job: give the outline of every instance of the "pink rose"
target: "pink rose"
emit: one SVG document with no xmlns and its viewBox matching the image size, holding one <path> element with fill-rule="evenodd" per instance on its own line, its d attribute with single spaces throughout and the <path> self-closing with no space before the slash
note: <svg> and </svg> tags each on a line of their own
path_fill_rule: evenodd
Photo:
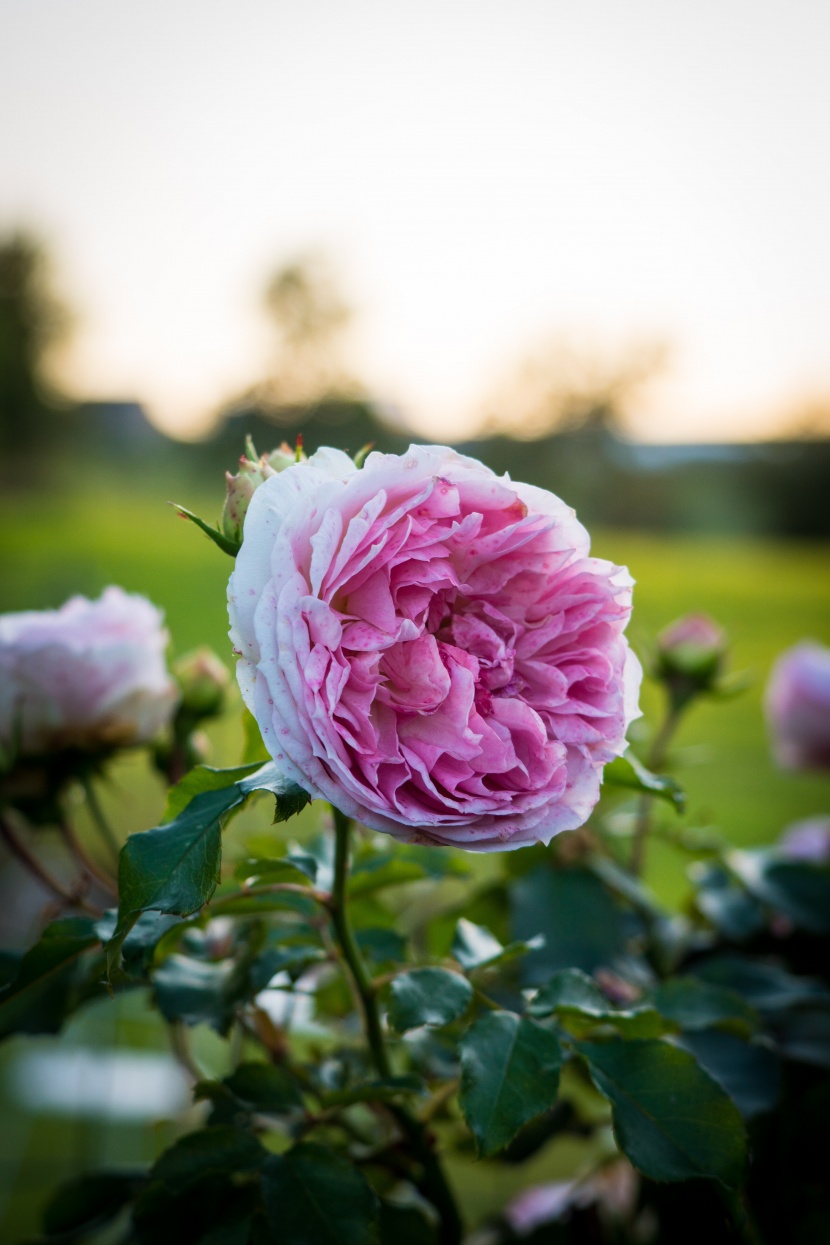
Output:
<svg viewBox="0 0 830 1245">
<path fill-rule="evenodd" d="M 98 752 L 115 747 L 149 742 L 169 721 L 177 700 L 177 691 L 166 670 L 164 653 L 168 640 L 160 612 L 144 598 L 110 586 L 96 602 L 77 596 L 57 610 L 0 615 L 0 745 L 8 756 L 32 757 L 70 749 Z"/>
<path fill-rule="evenodd" d="M 779 656 L 772 670 L 765 694 L 765 709 L 772 737 L 773 751 L 780 765 L 789 769 L 830 769 L 830 649 L 811 641 L 804 641 Z"/>
<path fill-rule="evenodd" d="M 253 496 L 246 518 L 244 540 L 229 586 L 229 609 L 243 697 L 258 721 L 267 748 L 291 779 L 364 824 L 407 841 L 495 851 L 525 846 L 583 824 L 598 799 L 603 764 L 624 751 L 626 726 L 636 714 L 641 670 L 622 633 L 630 615 L 632 581 L 626 570 L 589 556 L 589 537 L 570 508 L 549 492 L 496 476 L 480 463 L 441 446 L 414 446 L 403 456 L 371 454 L 359 471 L 344 453 L 329 448 L 265 481 Z"/>
</svg>

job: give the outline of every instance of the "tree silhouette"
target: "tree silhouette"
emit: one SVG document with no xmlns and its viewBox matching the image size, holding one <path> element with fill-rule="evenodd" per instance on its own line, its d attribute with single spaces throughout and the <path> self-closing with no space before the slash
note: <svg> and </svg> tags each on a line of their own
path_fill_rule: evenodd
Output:
<svg viewBox="0 0 830 1245">
<path fill-rule="evenodd" d="M 45 379 L 45 365 L 54 346 L 63 338 L 69 327 L 69 314 L 51 291 L 47 256 L 42 246 L 32 237 L 21 231 L 0 240 L 0 451 L 6 463 L 29 454 L 38 448 L 51 425 L 56 395 Z"/>
</svg>

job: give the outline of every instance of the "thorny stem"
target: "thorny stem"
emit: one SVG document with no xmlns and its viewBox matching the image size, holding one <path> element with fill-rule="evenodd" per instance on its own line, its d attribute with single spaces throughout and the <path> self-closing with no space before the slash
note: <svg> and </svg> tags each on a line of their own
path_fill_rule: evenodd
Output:
<svg viewBox="0 0 830 1245">
<path fill-rule="evenodd" d="M 222 896 L 211 903 L 210 908 L 211 913 L 216 914 L 220 912 L 224 906 L 242 899 L 256 898 L 279 893 L 294 894 L 312 899 L 322 906 L 329 907 L 330 897 L 327 893 L 313 889 L 304 884 L 283 882 L 285 883 L 268 883 L 256 886 L 241 886 L 238 891 Z"/>
<path fill-rule="evenodd" d="M 117 887 L 114 878 L 103 870 L 92 858 L 78 837 L 72 824 L 63 819 L 58 826 L 67 846 L 77 862 L 89 877 L 93 879 L 113 897 L 117 898 Z"/>
<path fill-rule="evenodd" d="M 92 915 L 100 915 L 99 910 L 92 905 L 79 893 L 67 886 L 39 861 L 6 818 L 0 818 L 0 835 L 10 850 L 39 882 L 64 902 L 66 906 L 79 907 Z"/>
<path fill-rule="evenodd" d="M 348 970 L 363 1013 L 365 1032 L 374 1064 L 380 1077 L 389 1077 L 391 1069 L 382 1031 L 377 1003 L 377 988 L 372 981 L 355 938 L 347 910 L 347 886 L 351 820 L 334 807 L 335 842 L 334 880 L 331 897 L 328 905 L 336 939 L 342 958 Z M 423 1170 L 423 1176 L 419 1184 L 421 1192 L 435 1206 L 440 1218 L 440 1245 L 460 1245 L 463 1229 L 458 1209 L 427 1129 L 402 1106 L 392 1106 L 390 1110 Z"/>
<path fill-rule="evenodd" d="M 177 1061 L 195 1084 L 205 1079 L 205 1075 L 195 1062 L 191 1052 L 186 1027 L 180 1022 L 172 1022 L 167 1025 L 172 1052 Z"/>
<path fill-rule="evenodd" d="M 651 826 L 651 817 L 654 797 L 644 794 L 639 800 L 628 870 L 636 877 L 641 876 L 644 867 L 647 842 Z M 659 772 L 665 763 L 669 745 L 679 724 L 684 706 L 671 703 L 664 720 L 653 740 L 647 759 L 647 767 L 654 772 Z"/>
<path fill-rule="evenodd" d="M 329 908 L 337 942 L 352 979 L 362 1009 L 366 1034 L 373 1061 L 379 1075 L 385 1079 L 392 1074 L 382 1032 L 374 987 L 354 935 L 346 905 L 346 886 L 348 874 L 350 820 L 334 808 L 334 817 L 336 834 L 333 888 L 329 904 Z"/>
</svg>

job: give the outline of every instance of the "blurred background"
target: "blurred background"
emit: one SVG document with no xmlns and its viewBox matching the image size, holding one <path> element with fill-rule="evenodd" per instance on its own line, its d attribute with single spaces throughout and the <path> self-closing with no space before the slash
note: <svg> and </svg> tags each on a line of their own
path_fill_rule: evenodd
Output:
<svg viewBox="0 0 830 1245">
<path fill-rule="evenodd" d="M 647 0 L 410 3 L 230 0 L 0 0 L 0 609 L 45 608 L 117 581 L 165 608 L 176 654 L 206 640 L 231 664 L 223 604 L 229 562 L 164 504 L 172 498 L 213 521 L 247 434 L 262 452 L 301 433 L 308 451 L 322 444 L 401 451 L 412 439 L 445 441 L 566 498 L 593 532 L 596 552 L 629 565 L 638 582 L 632 640 L 646 658 L 655 632 L 686 610 L 707 610 L 730 630 L 734 665 L 754 680 L 743 698 L 699 711 L 681 731 L 676 760 L 690 796 L 687 824 L 716 827 L 740 843 L 774 840 L 786 822 L 828 810 L 819 780 L 773 770 L 760 714 L 763 683 L 775 654 L 805 636 L 830 640 L 830 78 L 826 71 L 830 10 L 813 0 L 706 1 L 683 9 Z M 0 1073 L 0 1109 L 11 1123 L 0 1159 L 1 1239 L 33 1231 L 45 1190 L 62 1176 L 108 1158 L 130 1163 L 152 1155 L 164 1139 L 159 1120 L 184 1101 L 147 1013 L 96 1021 L 94 1009 L 65 1039 L 8 1043 Z M 108 796 L 122 836 L 158 821 L 162 787 L 138 760 L 119 769 Z M 111 1068 L 110 1096 L 84 1089 L 84 1052 L 126 1045 L 161 1063 Z M 23 894 L 14 866 L 0 862 L 7 942 L 44 899 Z M 648 878 L 666 900 L 683 902 L 684 861 L 657 847 Z M 241 734 L 237 716 L 213 732 L 213 762 L 236 762 Z M 70 1060 L 52 1070 L 23 1074 L 21 1060 L 45 1054 Z M 35 1077 L 45 1094 L 26 1099 L 19 1086 Z"/>
</svg>

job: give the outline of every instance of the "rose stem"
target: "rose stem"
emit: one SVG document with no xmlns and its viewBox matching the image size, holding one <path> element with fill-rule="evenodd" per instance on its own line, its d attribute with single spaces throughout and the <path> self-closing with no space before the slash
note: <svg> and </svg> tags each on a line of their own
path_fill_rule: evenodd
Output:
<svg viewBox="0 0 830 1245">
<path fill-rule="evenodd" d="M 117 898 L 117 887 L 114 878 L 103 870 L 91 857 L 77 835 L 72 825 L 66 820 L 61 820 L 59 828 L 63 838 L 72 855 L 83 870 L 112 896 Z"/>
<path fill-rule="evenodd" d="M 117 861 L 120 854 L 121 847 L 106 817 L 89 776 L 85 775 L 82 780 L 83 790 L 93 821 Z"/>
<path fill-rule="evenodd" d="M 647 841 L 650 829 L 654 796 L 642 795 L 639 800 L 628 870 L 635 876 L 639 877 L 643 871 Z M 665 763 L 669 745 L 679 724 L 684 706 L 671 703 L 662 724 L 653 740 L 647 759 L 647 767 L 654 772 L 659 772 Z"/>
<path fill-rule="evenodd" d="M 39 882 L 58 897 L 68 906 L 79 907 L 93 915 L 99 915 L 99 911 L 81 896 L 69 889 L 42 864 L 18 835 L 6 818 L 1 818 L 0 823 L 0 834 L 10 850 Z"/>
<path fill-rule="evenodd" d="M 377 1004 L 376 991 L 355 938 L 347 910 L 347 885 L 351 820 L 332 805 L 335 828 L 335 856 L 332 895 L 328 906 L 340 952 L 348 968 L 363 1011 L 366 1036 L 376 1069 L 381 1077 L 390 1077 L 391 1069 L 384 1041 Z M 402 1106 L 391 1106 L 390 1109 L 423 1169 L 422 1192 L 438 1211 L 441 1221 L 440 1237 L 441 1245 L 458 1245 L 462 1236 L 462 1224 L 455 1200 L 423 1124 Z"/>
</svg>

